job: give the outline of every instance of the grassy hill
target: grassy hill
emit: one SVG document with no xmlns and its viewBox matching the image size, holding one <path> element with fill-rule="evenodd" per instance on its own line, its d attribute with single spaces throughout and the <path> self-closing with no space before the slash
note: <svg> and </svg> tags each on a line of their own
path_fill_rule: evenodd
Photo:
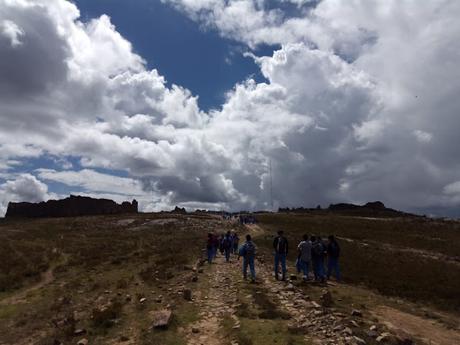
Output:
<svg viewBox="0 0 460 345">
<path fill-rule="evenodd" d="M 459 332 L 460 301 L 457 296 L 460 289 L 460 232 L 458 223 L 436 221 L 420 218 L 370 218 L 350 216 L 302 214 L 258 214 L 258 226 L 244 227 L 211 215 L 181 215 L 167 213 L 26 220 L 1 220 L 0 225 L 0 345 L 19 344 L 76 344 L 80 338 L 90 339 L 90 344 L 199 344 L 266 344 L 271 343 L 314 344 L 314 327 L 324 328 L 333 339 L 361 338 L 368 344 L 377 344 L 376 340 L 365 332 L 376 323 L 381 333 L 388 329 L 382 318 L 392 319 L 398 309 L 406 319 L 411 315 L 421 322 L 434 323 L 454 341 Z M 303 234 L 337 235 L 342 248 L 342 267 L 345 284 L 323 286 L 292 281 L 286 286 L 271 278 L 271 251 L 272 235 L 279 229 L 283 229 L 294 247 Z M 210 231 L 223 232 L 232 229 L 241 234 L 252 233 L 259 248 L 259 285 L 250 286 L 241 279 L 240 264 L 233 257 L 230 267 L 223 262 L 198 269 L 197 260 L 202 258 L 206 235 Z M 173 321 L 167 330 L 152 330 L 152 313 L 163 309 L 174 310 Z M 331 292 L 335 301 L 334 308 L 319 310 L 310 301 L 318 301 L 325 288 Z M 313 323 L 305 336 L 298 323 L 306 318 Z M 361 309 L 365 319 L 349 319 L 350 311 L 356 308 Z M 185 289 L 193 289 L 193 300 L 183 299 Z M 294 273 L 292 264 L 296 254 L 291 250 L 289 273 Z M 335 317 L 333 324 L 327 317 Z M 392 315 L 385 316 L 389 309 Z"/>
</svg>

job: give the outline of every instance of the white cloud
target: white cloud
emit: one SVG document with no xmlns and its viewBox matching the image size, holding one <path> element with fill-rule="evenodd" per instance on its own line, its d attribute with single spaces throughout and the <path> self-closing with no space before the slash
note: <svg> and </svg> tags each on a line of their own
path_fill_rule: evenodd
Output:
<svg viewBox="0 0 460 345">
<path fill-rule="evenodd" d="M 267 81 L 260 84 L 251 79 L 243 80 L 228 92 L 220 110 L 205 112 L 199 109 L 196 96 L 177 84 L 169 87 L 159 71 L 147 69 L 145 61 L 133 51 L 132 45 L 118 33 L 110 18 L 105 16 L 83 23 L 74 4 L 61 0 L 0 0 L 0 23 L 12 22 L 18 30 L 0 33 L 0 169 L 8 169 L 14 161 L 31 158 L 53 157 L 68 169 L 74 167 L 65 157 L 79 157 L 83 170 L 75 171 L 37 170 L 39 178 L 82 188 L 90 195 L 139 196 L 144 209 L 168 208 L 174 205 L 244 208 L 263 208 L 269 206 L 269 166 L 271 161 L 275 203 L 284 206 L 314 205 L 338 201 L 363 201 L 381 199 L 392 206 L 406 209 L 440 204 L 452 206 L 457 200 L 445 197 L 451 189 L 450 183 L 459 179 L 458 147 L 453 144 L 458 137 L 460 100 L 460 70 L 456 67 L 460 54 L 460 2 L 435 0 L 421 6 L 411 1 L 398 2 L 327 0 L 317 2 L 289 0 L 298 9 L 295 16 L 276 7 L 276 3 L 257 0 L 165 0 L 208 29 L 218 30 L 223 36 L 242 42 L 250 48 L 262 44 L 280 44 L 281 48 L 271 56 L 253 57 Z M 130 177 L 119 177 L 96 172 L 97 168 L 126 171 Z"/>
<path fill-rule="evenodd" d="M 36 202 L 45 201 L 56 195 L 52 193 L 48 193 L 48 189 L 47 185 L 40 181 L 34 176 L 27 173 L 18 175 L 14 180 L 8 180 L 4 183 L 0 185 L 0 215 L 5 215 L 8 203 L 9 202 Z"/>
<path fill-rule="evenodd" d="M 445 186 L 444 189 L 444 193 L 447 194 L 453 195 L 458 194 L 460 194 L 460 181 L 456 181 L 456 182 L 451 183 Z"/>
<path fill-rule="evenodd" d="M 15 48 L 21 45 L 22 45 L 21 37 L 24 35 L 24 31 L 15 23 L 13 21 L 7 20 L 3 20 L 0 24 L 0 32 L 2 35 L 10 40 L 11 47 Z"/>
<path fill-rule="evenodd" d="M 89 169 L 85 169 L 78 171 L 57 171 L 50 169 L 38 169 L 37 174 L 42 180 L 59 182 L 74 187 L 80 187 L 93 192 L 105 192 L 116 193 L 135 196 L 145 194 L 142 189 L 139 181 L 130 178 L 114 176 L 107 174 L 103 174 Z"/>
<path fill-rule="evenodd" d="M 429 133 L 421 130 L 414 130 L 413 134 L 420 143 L 429 143 L 432 139 L 433 135 Z"/>
</svg>

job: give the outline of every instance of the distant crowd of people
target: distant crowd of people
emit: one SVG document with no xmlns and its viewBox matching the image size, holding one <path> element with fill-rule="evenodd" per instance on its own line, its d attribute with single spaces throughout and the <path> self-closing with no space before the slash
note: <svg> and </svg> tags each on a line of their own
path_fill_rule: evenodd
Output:
<svg viewBox="0 0 460 345">
<path fill-rule="evenodd" d="M 242 225 L 247 224 L 256 224 L 257 220 L 255 216 L 250 214 L 242 214 L 236 215 L 228 213 L 223 213 L 222 215 L 222 219 L 225 220 L 231 221 L 235 221 Z"/>
<path fill-rule="evenodd" d="M 323 283 L 333 275 L 337 281 L 341 280 L 339 261 L 340 253 L 340 247 L 334 236 L 331 234 L 325 242 L 320 236 L 314 236 L 304 235 L 302 239 L 298 244 L 296 248 L 297 252 L 297 257 L 295 265 L 297 273 L 303 273 L 303 280 L 307 281 L 310 280 L 310 271 L 313 272 L 314 281 Z M 245 242 L 239 247 L 239 238 L 237 233 L 228 231 L 226 234 L 217 235 L 209 232 L 206 247 L 208 264 L 211 264 L 216 257 L 218 252 L 225 256 L 225 261 L 229 263 L 231 254 L 237 255 L 238 259 L 243 258 L 243 277 L 247 280 L 248 274 L 248 267 L 251 275 L 251 281 L 255 281 L 256 277 L 255 266 L 255 259 L 257 248 L 250 235 L 246 235 Z M 274 259 L 274 275 L 277 280 L 286 280 L 287 268 L 286 262 L 289 251 L 289 243 L 282 230 L 279 230 L 273 241 Z"/>
</svg>

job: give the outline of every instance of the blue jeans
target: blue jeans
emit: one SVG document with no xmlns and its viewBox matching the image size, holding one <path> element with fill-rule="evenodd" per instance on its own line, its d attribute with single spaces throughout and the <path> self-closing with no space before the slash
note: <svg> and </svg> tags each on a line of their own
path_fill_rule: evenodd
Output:
<svg viewBox="0 0 460 345">
<path fill-rule="evenodd" d="M 224 248 L 225 254 L 226 263 L 227 262 L 229 262 L 231 251 L 231 249 L 230 248 L 226 248 L 225 250 Z"/>
<path fill-rule="evenodd" d="M 299 259 L 298 263 L 298 267 L 297 268 L 299 274 L 302 270 L 304 278 L 308 278 L 309 268 L 310 261 L 304 261 Z"/>
<path fill-rule="evenodd" d="M 280 263 L 281 265 L 283 277 L 284 279 L 287 270 L 286 267 L 286 254 L 276 253 L 275 252 L 275 257 L 274 268 L 275 276 L 278 277 L 278 270 Z"/>
<path fill-rule="evenodd" d="M 212 261 L 214 257 L 214 251 L 212 247 L 211 248 L 207 248 L 207 259 L 208 263 L 212 263 Z"/>
<path fill-rule="evenodd" d="M 251 256 L 247 257 L 243 257 L 243 276 L 245 280 L 247 277 L 247 271 L 248 265 L 249 265 L 251 276 L 254 281 L 256 278 L 255 268 L 254 263 L 254 256 Z"/>
<path fill-rule="evenodd" d="M 216 258 L 218 249 L 217 246 L 213 246 L 212 250 L 213 252 L 213 259 L 214 259 Z"/>
<path fill-rule="evenodd" d="M 328 259 L 328 263 L 327 276 L 329 280 L 333 270 L 335 272 L 335 276 L 337 281 L 340 281 L 341 277 L 340 274 L 340 270 L 339 266 L 338 257 L 329 257 Z"/>
<path fill-rule="evenodd" d="M 324 272 L 324 260 L 323 258 L 319 258 L 317 259 L 313 259 L 313 268 L 315 279 L 316 280 L 324 280 L 325 277 Z"/>
</svg>

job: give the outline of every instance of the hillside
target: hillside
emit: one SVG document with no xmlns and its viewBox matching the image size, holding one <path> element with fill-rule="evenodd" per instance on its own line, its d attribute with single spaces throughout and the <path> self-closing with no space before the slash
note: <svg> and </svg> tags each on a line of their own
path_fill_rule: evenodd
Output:
<svg viewBox="0 0 460 345">
<path fill-rule="evenodd" d="M 451 345 L 460 343 L 460 307 L 458 297 L 460 286 L 460 224 L 417 218 L 374 218 L 351 216 L 292 214 L 258 214 L 258 225 L 242 226 L 214 215 L 192 214 L 141 214 L 22 220 L 3 220 L 0 224 L 0 344 L 40 344 L 95 344 L 365 344 L 430 344 Z M 293 248 L 303 234 L 336 234 L 342 247 L 342 268 L 345 283 L 323 285 L 294 279 L 286 283 L 273 280 L 271 245 L 273 233 L 280 228 L 284 229 Z M 208 231 L 236 230 L 242 236 L 251 232 L 258 246 L 257 285 L 242 280 L 240 262 L 234 256 L 228 265 L 220 255 L 214 265 L 202 264 L 202 252 Z M 151 327 L 161 310 L 172 311 L 172 318 L 166 330 Z M 293 263 L 295 252 L 291 250 L 289 273 L 294 275 Z"/>
</svg>

